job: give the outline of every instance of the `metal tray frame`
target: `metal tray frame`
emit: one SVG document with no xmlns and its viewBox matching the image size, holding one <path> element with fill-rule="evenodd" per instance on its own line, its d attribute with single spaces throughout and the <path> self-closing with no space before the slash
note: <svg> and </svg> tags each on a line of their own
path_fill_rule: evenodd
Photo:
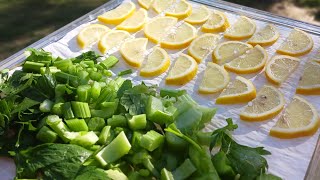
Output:
<svg viewBox="0 0 320 180">
<path fill-rule="evenodd" d="M 190 0 L 192 1 L 201 4 L 224 10 L 225 11 L 231 12 L 236 14 L 243 15 L 262 21 L 280 25 L 293 28 L 298 28 L 307 32 L 315 35 L 320 36 L 320 26 L 276 15 L 263 11 L 248 7 L 243 6 L 228 2 L 219 0 Z M 4 60 L 0 62 L 0 70 L 8 68 L 12 68 L 17 66 L 23 62 L 25 58 L 24 51 L 28 48 L 42 48 L 48 45 L 61 39 L 70 31 L 82 24 L 94 20 L 99 15 L 106 11 L 113 9 L 121 4 L 122 0 L 109 0 L 108 2 L 70 23 L 52 33 L 36 42 L 21 50 Z M 317 145 L 315 149 L 304 180 L 320 180 L 320 174 L 320 135 L 318 138 Z"/>
</svg>

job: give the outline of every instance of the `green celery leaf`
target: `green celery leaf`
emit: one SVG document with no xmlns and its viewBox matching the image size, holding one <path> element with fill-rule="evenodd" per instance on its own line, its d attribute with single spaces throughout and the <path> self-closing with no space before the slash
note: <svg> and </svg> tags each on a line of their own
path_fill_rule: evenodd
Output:
<svg viewBox="0 0 320 180">
<path fill-rule="evenodd" d="M 26 61 L 31 61 L 35 62 L 44 61 L 48 61 L 52 62 L 53 59 L 51 53 L 49 52 L 47 52 L 43 50 L 38 50 L 31 48 L 27 49 L 27 51 L 31 53 L 30 56 L 27 57 Z"/>
<path fill-rule="evenodd" d="M 125 80 L 120 87 L 117 93 L 117 97 L 119 98 L 123 96 L 124 92 L 125 91 L 132 88 L 132 84 L 131 80 Z"/>
<path fill-rule="evenodd" d="M 80 170 L 75 178 L 75 180 L 108 180 L 110 179 L 104 169 L 97 168 L 93 166 L 88 166 L 80 169 Z"/>
<path fill-rule="evenodd" d="M 76 57 L 73 62 L 76 63 L 78 63 L 84 60 L 92 60 L 96 63 L 97 63 L 97 59 L 101 57 L 101 56 L 97 54 L 93 51 L 89 51 L 87 52 L 86 52 Z"/>
</svg>

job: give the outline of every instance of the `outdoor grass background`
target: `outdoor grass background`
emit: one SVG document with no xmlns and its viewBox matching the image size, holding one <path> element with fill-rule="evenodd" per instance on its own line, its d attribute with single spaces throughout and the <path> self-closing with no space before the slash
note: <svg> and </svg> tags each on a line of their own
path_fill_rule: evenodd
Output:
<svg viewBox="0 0 320 180">
<path fill-rule="evenodd" d="M 0 61 L 8 57 L 23 48 L 29 45 L 56 30 L 81 16 L 86 13 L 107 2 L 109 0 L 0 0 Z M 226 0 L 244 5 L 254 7 L 260 9 L 275 12 L 273 13 L 281 12 L 281 5 L 279 10 L 272 11 L 272 6 L 283 1 L 284 0 Z M 288 0 L 295 6 L 302 8 L 302 12 L 305 8 L 313 17 L 319 17 L 319 12 L 320 0 Z M 290 16 L 290 10 L 288 16 Z"/>
</svg>

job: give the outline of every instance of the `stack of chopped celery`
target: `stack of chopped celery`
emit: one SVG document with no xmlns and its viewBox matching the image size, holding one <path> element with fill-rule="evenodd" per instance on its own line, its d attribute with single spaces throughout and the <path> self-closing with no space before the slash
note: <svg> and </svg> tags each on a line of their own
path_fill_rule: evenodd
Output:
<svg viewBox="0 0 320 180">
<path fill-rule="evenodd" d="M 0 100 L 1 107 L 0 112 L 1 140 L 9 144 L 0 144 L 2 150 L 10 151 L 10 155 L 17 154 L 16 158 L 18 178 L 34 178 L 40 172 L 44 179 L 77 179 L 84 176 L 83 172 L 105 172 L 105 176 L 111 179 L 159 179 L 163 180 L 202 179 L 231 179 L 245 177 L 245 179 L 274 178 L 274 176 L 265 174 L 267 163 L 261 155 L 265 155 L 269 153 L 261 148 L 258 150 L 237 144 L 229 135 L 228 131 L 233 131 L 237 127 L 229 121 L 227 126 L 210 133 L 201 132 L 206 123 L 210 122 L 217 109 L 198 105 L 185 91 L 161 89 L 159 94 L 154 86 L 147 86 L 143 83 L 138 85 L 133 85 L 131 81 L 119 77 L 131 72 L 131 70 L 120 72 L 117 77 L 112 77 L 111 68 L 117 64 L 118 60 L 114 55 L 97 62 L 99 57 L 93 52 L 87 52 L 78 57 L 69 59 L 53 58 L 49 53 L 31 49 L 31 54 L 23 65 L 22 71 L 17 71 L 9 78 L 4 71 L 1 75 L 0 90 L 4 97 Z M 66 149 L 79 147 L 79 152 L 85 152 L 87 156 L 79 156 L 71 161 L 79 164 L 76 169 L 70 170 L 69 174 L 78 174 L 68 176 L 68 169 L 63 169 L 56 163 L 48 163 L 62 147 Z M 34 159 L 24 159 L 40 149 L 45 152 L 44 144 L 52 149 L 48 152 L 40 155 L 41 164 Z M 7 132 L 17 130 L 16 134 L 12 138 L 16 142 L 12 143 L 7 139 Z M 254 170 L 247 171 L 238 167 L 256 165 Z M 37 139 L 26 143 L 26 135 L 31 135 Z M 248 152 L 252 158 L 241 157 Z M 49 143 L 62 144 L 55 147 Z M 37 146 L 28 150 L 21 150 L 33 146 Z M 216 153 L 209 153 L 214 149 L 218 149 Z M 87 167 L 91 170 L 86 171 L 83 167 Z M 228 145 L 232 149 L 225 149 Z M 230 151 L 233 159 L 228 155 Z"/>
</svg>

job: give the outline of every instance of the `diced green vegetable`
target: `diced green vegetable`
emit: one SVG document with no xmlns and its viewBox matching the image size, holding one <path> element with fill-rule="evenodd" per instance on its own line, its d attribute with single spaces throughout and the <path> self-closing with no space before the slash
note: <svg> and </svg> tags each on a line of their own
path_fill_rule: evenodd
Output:
<svg viewBox="0 0 320 180">
<path fill-rule="evenodd" d="M 63 107 L 64 103 L 58 103 L 54 104 L 51 110 L 51 112 L 55 114 L 61 116 L 59 115 L 63 115 Z"/>
<path fill-rule="evenodd" d="M 58 137 L 58 134 L 53 131 L 46 126 L 43 126 L 38 132 L 36 136 L 37 139 L 43 142 L 48 143 L 52 143 L 56 141 Z"/>
<path fill-rule="evenodd" d="M 165 135 L 166 141 L 168 146 L 173 150 L 182 150 L 187 148 L 188 146 L 188 142 L 174 134 L 170 132 L 166 132 Z"/>
<path fill-rule="evenodd" d="M 107 121 L 107 124 L 112 127 L 126 127 L 127 125 L 127 120 L 125 116 L 121 115 L 113 115 L 111 119 L 110 117 Z"/>
<path fill-rule="evenodd" d="M 65 120 L 66 123 L 70 129 L 70 130 L 78 132 L 83 131 L 87 131 L 89 130 L 87 125 L 84 119 L 68 119 L 70 120 Z"/>
<path fill-rule="evenodd" d="M 91 116 L 90 108 L 89 107 L 88 103 L 83 102 L 79 102 L 73 101 L 71 103 L 72 109 L 74 113 L 74 116 L 78 118 L 90 118 Z"/>
<path fill-rule="evenodd" d="M 50 112 L 54 104 L 53 102 L 48 99 L 45 100 L 41 103 L 39 108 L 41 112 Z"/>
<path fill-rule="evenodd" d="M 118 73 L 118 76 L 122 76 L 126 75 L 131 74 L 133 73 L 132 69 L 128 69 L 123 71 L 122 71 Z"/>
<path fill-rule="evenodd" d="M 112 126 L 105 126 L 102 130 L 99 136 L 99 138 L 98 143 L 102 145 L 105 145 L 110 143 L 112 138 L 111 127 Z"/>
<path fill-rule="evenodd" d="M 105 120 L 102 118 L 98 117 L 95 117 L 91 118 L 88 122 L 88 126 L 89 130 L 94 131 L 100 131 L 104 128 L 106 124 L 105 125 Z"/>
<path fill-rule="evenodd" d="M 65 119 L 74 119 L 75 117 L 74 113 L 72 109 L 71 104 L 70 102 L 67 102 L 62 105 L 63 115 Z"/>
<path fill-rule="evenodd" d="M 109 178 L 111 178 L 113 180 L 128 180 L 127 176 L 123 173 L 118 170 L 114 170 L 110 169 L 106 171 L 107 174 Z"/>
<path fill-rule="evenodd" d="M 176 179 L 183 180 L 188 178 L 190 176 L 197 170 L 196 168 L 190 160 L 191 159 L 187 159 L 172 173 L 175 180 Z"/>
<path fill-rule="evenodd" d="M 165 96 L 172 97 L 178 97 L 187 93 L 185 90 L 181 90 L 165 89 L 161 89 L 160 92 L 160 96 L 163 97 L 167 97 Z"/>
<path fill-rule="evenodd" d="M 103 61 L 99 64 L 101 66 L 105 69 L 107 70 L 111 68 L 117 64 L 119 60 L 114 56 L 109 56 L 108 58 Z"/>
<path fill-rule="evenodd" d="M 55 61 L 53 65 L 64 72 L 68 72 L 68 67 L 71 66 L 72 66 L 72 61 L 70 59 L 66 59 L 66 60 L 59 61 Z"/>
<path fill-rule="evenodd" d="M 171 172 L 169 171 L 165 168 L 164 167 L 161 171 L 161 180 L 175 180 Z"/>
<path fill-rule="evenodd" d="M 147 123 L 146 116 L 145 114 L 141 114 L 139 115 L 135 115 L 130 119 L 128 120 L 128 124 L 130 128 L 130 129 L 135 130 L 140 130 L 145 129 Z"/>
<path fill-rule="evenodd" d="M 90 93 L 91 91 L 91 96 L 93 99 L 97 99 L 100 95 L 101 90 L 101 86 L 100 83 L 99 83 L 96 81 L 94 81 L 92 85 L 91 89 Z"/>
<path fill-rule="evenodd" d="M 64 142 L 68 142 L 71 140 L 66 137 L 65 133 L 70 131 L 68 127 L 63 123 L 62 119 L 58 118 L 60 117 L 56 115 L 50 115 L 48 116 L 46 121 L 49 126 L 53 129 Z"/>
<path fill-rule="evenodd" d="M 45 64 L 43 63 L 36 62 L 26 61 L 23 65 L 23 67 L 22 65 L 24 71 L 29 72 L 33 72 L 38 73 L 40 72 L 40 68 L 45 66 Z"/>
<path fill-rule="evenodd" d="M 53 67 L 49 67 L 49 72 L 53 74 L 55 74 L 57 72 L 61 72 L 61 70 L 56 67 L 52 66 Z M 44 75 L 46 73 L 47 67 L 41 67 L 40 70 L 40 74 Z"/>
<path fill-rule="evenodd" d="M 78 96 L 77 100 L 81 102 L 88 102 L 90 100 L 91 90 L 91 86 L 89 85 L 81 85 L 77 87 L 77 96 Z"/>
<path fill-rule="evenodd" d="M 149 96 L 148 101 L 146 107 L 146 113 L 149 120 L 157 123 L 161 125 L 167 123 L 171 123 L 173 122 L 177 115 L 176 108 L 172 106 L 173 107 L 168 108 L 166 112 L 162 102 L 161 99 L 159 99 L 153 96 Z"/>
<path fill-rule="evenodd" d="M 79 132 L 78 136 L 77 136 L 73 139 L 72 139 L 70 143 L 72 144 L 76 144 L 84 147 L 89 147 L 95 144 L 99 139 L 99 137 L 92 131 L 88 131 L 90 132 Z"/>
<path fill-rule="evenodd" d="M 142 136 L 140 144 L 141 146 L 149 151 L 152 151 L 159 147 L 163 144 L 164 140 L 164 139 L 163 135 L 162 135 L 157 132 L 153 130 L 149 131 L 145 134 Z"/>
<path fill-rule="evenodd" d="M 79 82 L 78 80 L 79 84 L 83 85 L 87 85 L 90 79 L 90 76 L 88 72 L 86 71 L 79 71 L 77 74 L 77 76 L 79 80 Z"/>
</svg>

